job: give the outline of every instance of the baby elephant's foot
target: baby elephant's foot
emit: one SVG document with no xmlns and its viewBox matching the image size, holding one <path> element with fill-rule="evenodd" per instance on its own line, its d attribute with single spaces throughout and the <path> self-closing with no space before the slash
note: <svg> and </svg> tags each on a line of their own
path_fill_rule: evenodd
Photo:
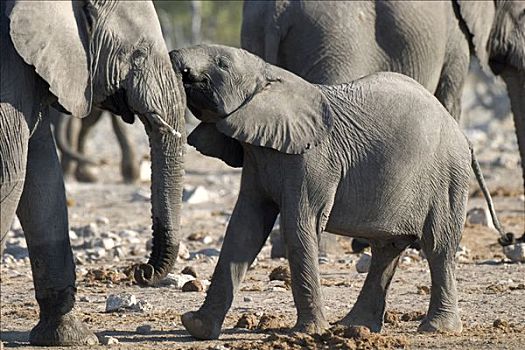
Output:
<svg viewBox="0 0 525 350">
<path fill-rule="evenodd" d="M 201 311 L 194 312 L 188 312 L 182 315 L 181 318 L 183 324 L 187 331 L 194 337 L 201 340 L 211 340 L 216 339 L 220 336 L 221 326 L 222 322 L 219 321 L 205 314 Z"/>
<path fill-rule="evenodd" d="M 418 329 L 418 332 L 441 332 L 460 333 L 462 330 L 462 323 L 458 314 L 456 313 L 443 313 L 445 314 L 440 314 L 429 317 L 428 316 L 423 320 Z"/>
<path fill-rule="evenodd" d="M 38 324 L 31 330 L 29 338 L 30 344 L 40 346 L 67 346 L 90 345 L 96 345 L 99 343 L 97 337 L 89 330 L 85 324 L 80 321 L 70 312 L 64 315 L 56 316 L 49 316 L 41 318 Z"/>
<path fill-rule="evenodd" d="M 383 323 L 381 318 L 374 319 L 370 317 L 366 317 L 362 315 L 358 316 L 354 313 L 350 313 L 338 322 L 338 324 L 348 327 L 355 326 L 364 326 L 370 329 L 370 331 L 378 333 L 381 331 Z"/>
<path fill-rule="evenodd" d="M 293 332 L 297 332 L 311 334 L 315 333 L 320 334 L 330 327 L 329 323 L 323 318 L 313 320 L 298 320 L 296 324 L 291 330 Z"/>
</svg>

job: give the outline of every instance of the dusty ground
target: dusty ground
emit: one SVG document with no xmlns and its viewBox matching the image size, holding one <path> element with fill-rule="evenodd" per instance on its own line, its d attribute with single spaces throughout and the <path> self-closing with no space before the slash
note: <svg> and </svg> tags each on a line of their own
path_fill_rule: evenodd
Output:
<svg viewBox="0 0 525 350">
<path fill-rule="evenodd" d="M 101 130 L 109 130 L 107 122 L 100 127 L 97 136 L 92 151 L 111 160 L 102 170 L 100 184 L 67 184 L 71 228 L 75 230 L 105 217 L 110 220 L 99 228 L 101 232 L 119 232 L 126 229 L 140 233 L 132 248 L 123 238 L 121 256 L 118 260 L 112 256 L 87 258 L 83 236 L 74 240 L 75 254 L 79 260 L 77 269 L 78 291 L 76 312 L 96 334 L 113 336 L 120 342 L 112 348 L 135 349 L 215 349 L 238 348 L 242 349 L 356 348 L 407 347 L 413 349 L 522 349 L 525 342 L 525 264 L 514 264 L 506 262 L 496 241 L 496 232 L 480 225 L 466 225 L 462 243 L 470 252 L 458 262 L 457 278 L 459 291 L 459 304 L 465 331 L 460 335 L 425 335 L 417 333 L 418 319 L 426 310 L 429 300 L 430 275 L 426 261 L 412 252 L 401 263 L 394 278 L 389 295 L 388 321 L 381 336 L 359 335 L 356 339 L 345 338 L 340 331 L 315 337 L 302 336 L 290 337 L 281 327 L 293 326 L 295 315 L 291 292 L 268 279 L 274 267 L 285 265 L 287 261 L 270 259 L 268 244 L 262 251 L 255 266 L 251 269 L 225 321 L 223 333 L 218 341 L 198 342 L 191 338 L 181 325 L 180 314 L 198 308 L 205 296 L 205 292 L 183 292 L 176 287 L 141 288 L 129 282 L 121 272 L 134 263 L 146 261 L 145 243 L 149 236 L 150 204 L 141 196 L 148 193 L 149 184 L 127 185 L 121 183 L 118 175 L 116 145 Z M 173 272 L 178 273 L 186 266 L 192 266 L 201 280 L 209 280 L 216 262 L 216 250 L 200 251 L 206 248 L 220 249 L 221 239 L 236 198 L 240 173 L 215 160 L 204 157 L 188 149 L 186 186 L 202 186 L 210 197 L 199 204 L 185 203 L 182 222 L 182 237 L 190 252 L 190 258 L 180 260 Z M 29 330 L 37 323 L 37 310 L 28 259 L 6 259 L 1 266 L 1 338 L 6 348 L 31 349 L 27 342 Z M 515 140 L 503 140 L 496 149 L 480 139 L 479 154 L 502 221 L 508 231 L 523 232 L 523 201 L 520 172 L 516 163 L 501 161 L 501 154 L 517 155 Z M 355 300 L 366 276 L 356 272 L 355 264 L 359 256 L 351 253 L 348 239 L 341 238 L 341 251 L 321 267 L 326 314 L 330 322 L 335 322 L 346 314 Z M 105 313 L 105 304 L 108 294 L 128 292 L 152 305 L 147 311 Z M 145 154 L 145 140 L 140 126 L 134 126 L 137 142 Z M 244 314 L 254 330 L 233 328 Z M 260 318 L 272 321 L 264 327 L 276 327 L 277 330 L 257 330 Z M 469 203 L 469 208 L 482 205 L 482 199 L 474 194 Z M 506 120 L 504 137 L 512 137 L 512 123 Z M 150 325 L 152 331 L 138 332 L 136 327 Z M 102 268 L 108 270 L 95 279 L 93 271 Z M 474 193 L 477 188 L 474 179 L 471 188 Z"/>
</svg>

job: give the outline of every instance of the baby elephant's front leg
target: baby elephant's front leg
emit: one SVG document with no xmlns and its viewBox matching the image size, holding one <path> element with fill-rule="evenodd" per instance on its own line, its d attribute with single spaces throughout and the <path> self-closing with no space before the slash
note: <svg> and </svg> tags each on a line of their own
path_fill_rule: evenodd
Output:
<svg viewBox="0 0 525 350">
<path fill-rule="evenodd" d="M 185 313 L 182 317 L 182 323 L 191 335 L 199 339 L 215 339 L 219 337 L 224 318 L 233 301 L 234 296 L 240 283 L 243 279 L 247 270 L 263 246 L 272 228 L 278 213 L 276 206 L 253 196 L 243 195 L 241 192 L 232 215 L 224 240 L 219 259 L 213 275 L 209 289 L 204 303 L 198 311 Z"/>
<path fill-rule="evenodd" d="M 297 322 L 293 330 L 308 333 L 320 333 L 330 326 L 324 316 L 322 296 L 320 286 L 320 281 L 318 261 L 318 235 L 316 221 L 311 216 L 307 218 L 301 219 L 301 216 L 297 219 L 281 213 L 282 217 L 281 225 L 288 250 L 288 257 L 290 266 L 292 282 L 292 290 L 295 304 L 297 311 Z"/>
</svg>

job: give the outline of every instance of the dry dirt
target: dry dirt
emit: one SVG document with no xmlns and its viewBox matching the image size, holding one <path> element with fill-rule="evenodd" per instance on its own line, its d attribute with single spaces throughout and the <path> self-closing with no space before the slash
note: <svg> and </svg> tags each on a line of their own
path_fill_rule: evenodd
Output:
<svg viewBox="0 0 525 350">
<path fill-rule="evenodd" d="M 494 230 L 475 225 L 465 227 L 462 245 L 470 249 L 470 255 L 458 263 L 457 276 L 460 309 L 464 330 L 461 334 L 417 334 L 417 327 L 428 306 L 430 281 L 429 269 L 424 259 L 406 259 L 400 264 L 390 289 L 387 319 L 381 336 L 361 330 L 335 328 L 321 335 L 289 334 L 286 329 L 294 325 L 295 315 L 291 291 L 287 287 L 275 287 L 270 281 L 270 272 L 287 262 L 269 259 L 269 246 L 265 246 L 256 263 L 249 271 L 224 324 L 224 331 L 218 341 L 196 341 L 186 333 L 180 322 L 180 314 L 200 307 L 206 292 L 183 292 L 176 287 L 140 288 L 125 276 L 126 267 L 145 260 L 145 256 L 126 256 L 118 262 L 88 262 L 79 267 L 76 312 L 99 336 L 109 335 L 118 339 L 119 343 L 111 346 L 101 345 L 94 348 L 111 347 L 117 349 L 271 349 L 331 348 L 354 349 L 391 348 L 429 349 L 523 349 L 525 342 L 525 265 L 505 262 Z M 185 204 L 182 221 L 182 237 L 191 252 L 210 247 L 218 248 L 237 195 L 240 172 L 212 159 L 204 157 L 189 148 L 187 160 L 187 185 L 201 185 L 216 195 L 211 201 L 200 204 Z M 101 216 L 109 218 L 109 230 L 133 229 L 145 235 L 150 223 L 149 202 L 132 200 L 138 189 L 147 191 L 149 184 L 127 185 L 120 183 L 116 161 L 103 167 L 102 182 L 98 184 L 68 184 L 70 224 L 74 227 L 89 224 Z M 2 265 L 1 295 L 1 337 L 5 348 L 31 349 L 27 342 L 29 330 L 36 324 L 38 315 L 28 262 L 12 266 Z M 359 256 L 351 253 L 349 239 L 341 238 L 341 250 L 329 263 L 320 265 L 327 319 L 334 323 L 346 314 L 355 300 L 366 276 L 356 272 L 355 264 Z M 499 168 L 484 168 L 489 185 L 496 190 L 495 202 L 505 229 L 519 233 L 523 232 L 523 203 L 520 170 Z M 127 292 L 152 304 L 152 309 L 142 312 L 105 313 L 105 301 L 108 294 Z M 209 280 L 217 258 L 205 258 L 181 261 L 176 265 L 176 273 L 190 265 L 201 280 Z M 484 203 L 476 193 L 474 180 L 469 208 Z M 151 331 L 137 331 L 138 326 L 151 325 Z M 213 238 L 212 243 L 204 243 L 200 238 L 207 236 Z M 242 317 L 241 328 L 234 327 Z"/>
</svg>

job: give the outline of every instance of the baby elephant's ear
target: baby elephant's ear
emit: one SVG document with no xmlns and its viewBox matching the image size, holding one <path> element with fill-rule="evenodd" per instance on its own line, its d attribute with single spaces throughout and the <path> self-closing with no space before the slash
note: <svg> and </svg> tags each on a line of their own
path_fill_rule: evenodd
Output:
<svg viewBox="0 0 525 350">
<path fill-rule="evenodd" d="M 300 154 L 317 145 L 328 135 L 332 127 L 332 113 L 327 100 L 319 88 L 287 72 L 281 78 L 272 82 L 254 96 L 236 111 L 216 124 L 219 131 L 239 141 L 258 146 L 268 147 L 289 154 Z"/>
<path fill-rule="evenodd" d="M 243 167 L 243 149 L 240 143 L 236 140 L 223 134 L 218 131 L 215 124 L 202 122 L 190 134 L 187 139 L 188 144 L 196 148 L 202 154 L 220 159 L 232 167 Z"/>
</svg>

